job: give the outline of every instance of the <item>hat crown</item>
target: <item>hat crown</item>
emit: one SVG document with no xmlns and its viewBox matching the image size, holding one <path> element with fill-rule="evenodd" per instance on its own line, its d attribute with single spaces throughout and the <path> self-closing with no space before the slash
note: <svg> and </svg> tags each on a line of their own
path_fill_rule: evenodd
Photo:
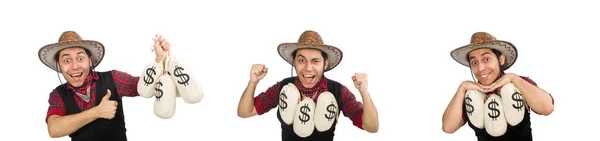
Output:
<svg viewBox="0 0 600 141">
<path fill-rule="evenodd" d="M 73 31 L 66 31 L 62 33 L 60 37 L 58 42 L 66 42 L 77 41 L 81 41 L 82 39 L 80 35 Z"/>
<path fill-rule="evenodd" d="M 322 39 L 320 35 L 317 32 L 308 30 L 308 31 L 303 32 L 298 41 L 298 44 L 315 44 L 322 45 L 324 44 Z"/>
<path fill-rule="evenodd" d="M 486 32 L 476 32 L 478 33 L 474 33 L 471 38 L 471 44 L 478 44 L 492 41 L 496 41 L 496 38 L 494 37 L 490 34 Z"/>
</svg>

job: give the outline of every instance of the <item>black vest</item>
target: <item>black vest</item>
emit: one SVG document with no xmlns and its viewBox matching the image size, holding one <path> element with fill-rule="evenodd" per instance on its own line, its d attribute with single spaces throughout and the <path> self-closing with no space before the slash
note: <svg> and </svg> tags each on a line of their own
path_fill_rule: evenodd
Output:
<svg viewBox="0 0 600 141">
<path fill-rule="evenodd" d="M 530 115 L 529 109 L 525 110 L 524 117 L 522 121 L 518 124 L 515 126 L 507 125 L 507 129 L 504 135 L 498 137 L 494 137 L 488 134 L 485 129 L 480 129 L 476 127 L 472 124 L 468 118 L 466 111 L 466 107 L 463 103 L 463 116 L 466 117 L 469 126 L 475 131 L 475 135 L 477 136 L 478 141 L 532 141 Z"/>
<path fill-rule="evenodd" d="M 282 133 L 282 141 L 332 141 L 334 136 L 335 127 L 337 123 L 337 117 L 334 121 L 331 128 L 327 131 L 321 132 L 315 129 L 311 135 L 305 138 L 299 137 L 293 130 L 293 125 L 287 125 L 281 118 L 279 110 L 277 110 L 277 117 L 281 123 Z M 341 117 L 341 107 L 343 107 L 342 97 L 341 95 L 342 85 L 334 80 L 327 79 L 328 89 L 334 96 L 338 104 L 338 117 Z M 277 94 L 280 94 L 283 87 L 289 83 L 294 83 L 296 77 L 290 77 L 280 81 L 280 92 Z"/>
<path fill-rule="evenodd" d="M 102 118 L 97 119 L 86 125 L 69 135 L 72 141 L 127 141 L 123 110 L 123 104 L 116 89 L 111 71 L 106 72 L 97 72 L 99 78 L 96 82 L 96 102 L 94 106 L 98 106 L 103 98 L 106 94 L 109 88 L 111 92 L 110 100 L 114 100 L 118 102 L 117 110 L 114 118 L 110 120 Z M 67 84 L 64 84 L 57 87 L 59 93 L 65 104 L 65 107 L 68 115 L 76 114 L 81 112 L 81 109 L 76 104 L 73 92 L 67 89 Z"/>
</svg>

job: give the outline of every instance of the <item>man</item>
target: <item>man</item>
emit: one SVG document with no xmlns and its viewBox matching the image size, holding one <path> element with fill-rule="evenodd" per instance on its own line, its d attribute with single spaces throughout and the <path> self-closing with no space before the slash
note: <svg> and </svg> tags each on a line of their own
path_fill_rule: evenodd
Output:
<svg viewBox="0 0 600 141">
<path fill-rule="evenodd" d="M 355 86 L 360 92 L 364 104 L 356 100 L 354 94 L 346 87 L 335 81 L 328 79 L 324 76 L 324 72 L 331 70 L 339 64 L 342 58 L 342 52 L 336 47 L 324 44 L 318 33 L 313 31 L 305 31 L 300 37 L 298 43 L 283 43 L 278 46 L 278 51 L 281 57 L 295 68 L 297 77 L 290 77 L 278 82 L 270 87 L 265 91 L 254 97 L 255 89 L 259 81 L 264 78 L 269 69 L 262 64 L 256 64 L 252 65 L 250 73 L 250 80 L 240 99 L 238 107 L 238 116 L 244 118 L 261 115 L 276 107 L 280 104 L 281 92 L 283 86 L 287 84 L 295 86 L 301 95 L 302 99 L 310 99 L 315 102 L 325 92 L 331 92 L 334 96 L 343 114 L 351 120 L 355 126 L 368 132 L 377 133 L 379 125 L 377 111 L 371 99 L 368 89 L 367 73 L 356 73 L 352 78 Z M 335 123 L 326 131 L 308 130 L 313 131 L 308 137 L 301 137 L 293 132 L 301 132 L 293 129 L 292 125 L 284 123 L 279 114 L 281 110 L 278 110 L 278 118 L 282 126 L 282 140 L 316 140 L 320 141 L 333 140 L 335 127 Z M 300 118 L 301 121 L 302 116 L 295 115 L 294 118 Z M 292 124 L 300 124 L 300 122 L 295 122 Z M 315 122 L 316 126 L 320 123 Z M 282 105 L 279 105 L 280 109 Z M 316 114 L 314 116 L 320 116 Z"/>
<path fill-rule="evenodd" d="M 89 40 L 83 40 L 75 31 L 64 31 L 59 39 L 59 42 L 47 45 L 43 47 L 39 50 L 39 59 L 47 66 L 58 73 L 62 74 L 67 83 L 57 86 L 50 94 L 49 101 L 49 106 L 46 119 L 49 135 L 53 138 L 63 137 L 69 135 L 73 141 L 87 141 L 91 140 L 102 141 L 127 141 L 124 118 L 122 96 L 135 97 L 139 96 L 137 89 L 137 84 L 139 77 L 133 76 L 127 73 L 121 71 L 115 70 L 104 72 L 97 72 L 93 70 L 102 60 L 104 56 L 105 48 L 100 42 Z M 158 37 L 155 41 L 154 50 L 156 54 L 156 61 L 159 62 L 169 50 L 170 46 L 163 37 Z"/>
<path fill-rule="evenodd" d="M 505 41 L 497 40 L 491 35 L 485 32 L 477 32 L 471 36 L 471 44 L 456 49 L 451 52 L 453 59 L 465 66 L 470 67 L 472 75 L 477 79 L 477 82 L 469 81 L 462 82 L 446 109 L 443 115 L 443 131 L 447 133 L 453 133 L 468 122 L 470 127 L 474 130 L 478 140 L 483 140 L 487 141 L 496 140 L 508 141 L 519 140 L 532 140 L 530 116 L 530 110 L 526 110 L 522 121 L 518 124 L 514 126 L 508 125 L 506 131 L 503 135 L 496 137 L 489 135 L 484 129 L 476 128 L 469 119 L 464 109 L 465 95 L 466 91 L 471 90 L 477 90 L 486 93 L 488 96 L 494 93 L 498 94 L 502 86 L 511 83 L 520 91 L 522 98 L 531 110 L 536 113 L 542 115 L 548 115 L 552 113 L 554 108 L 554 101 L 551 95 L 543 89 L 539 88 L 535 82 L 529 78 L 512 73 L 505 73 L 504 71 L 511 67 L 515 62 L 517 58 L 517 50 L 512 43 Z"/>
</svg>

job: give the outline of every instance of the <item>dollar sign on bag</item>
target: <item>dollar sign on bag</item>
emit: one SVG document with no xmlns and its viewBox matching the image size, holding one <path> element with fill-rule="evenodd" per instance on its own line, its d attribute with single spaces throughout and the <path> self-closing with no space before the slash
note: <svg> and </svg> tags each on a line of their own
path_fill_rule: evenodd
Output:
<svg viewBox="0 0 600 141">
<path fill-rule="evenodd" d="M 159 87 L 163 86 L 162 82 L 159 81 L 155 86 L 155 92 L 156 90 L 155 99 L 156 97 L 157 101 L 160 101 L 161 96 L 162 98 L 163 93 L 162 89 Z"/>
<path fill-rule="evenodd" d="M 302 115 L 300 115 L 298 116 L 300 121 L 301 121 L 302 124 L 305 124 L 308 120 L 309 122 L 310 116 L 307 112 L 310 112 L 311 111 L 309 107 L 308 108 L 308 104 L 304 104 L 306 105 L 301 106 L 300 112 L 301 110 Z"/>
<path fill-rule="evenodd" d="M 517 105 L 513 104 L 512 103 L 513 108 L 517 109 L 519 112 L 521 109 L 524 105 L 523 106 L 523 101 L 520 95 L 520 93 L 515 91 L 512 95 L 512 99 L 517 102 Z"/>
<path fill-rule="evenodd" d="M 144 76 L 144 81 L 146 86 L 147 86 L 152 83 L 154 82 L 154 77 L 153 79 L 152 75 L 156 75 L 155 66 L 151 66 L 153 67 L 147 69 L 146 72 L 146 76 Z"/>
<path fill-rule="evenodd" d="M 470 97 L 466 97 L 465 104 L 466 102 L 466 110 L 469 115 L 472 116 L 472 114 L 474 110 L 474 109 L 473 105 L 472 105 L 469 103 L 473 101 L 472 100 Z"/>
<path fill-rule="evenodd" d="M 327 110 L 329 113 L 330 114 L 325 114 L 325 117 L 329 120 L 327 121 L 331 121 L 335 116 L 335 114 L 336 106 L 334 104 L 331 104 L 327 106 Z"/>
<path fill-rule="evenodd" d="M 281 91 L 283 92 L 280 94 L 280 101 L 279 106 L 282 111 L 284 111 L 287 107 L 287 102 L 285 101 L 287 98 L 287 94 L 286 96 L 285 91 Z"/>
<path fill-rule="evenodd" d="M 496 99 L 492 99 L 492 101 L 488 104 L 488 108 L 493 111 L 492 112 L 491 115 L 489 112 L 488 115 L 491 119 L 492 117 L 492 120 L 496 121 L 500 114 L 500 111 L 495 107 L 500 105 L 494 100 Z"/>
<path fill-rule="evenodd" d="M 187 86 L 189 81 L 189 75 L 185 73 L 183 73 L 181 72 L 185 69 L 181 67 L 180 67 L 177 65 L 176 64 L 174 71 L 174 75 L 180 79 L 180 80 L 176 81 L 180 84 L 184 84 L 182 85 Z"/>
</svg>

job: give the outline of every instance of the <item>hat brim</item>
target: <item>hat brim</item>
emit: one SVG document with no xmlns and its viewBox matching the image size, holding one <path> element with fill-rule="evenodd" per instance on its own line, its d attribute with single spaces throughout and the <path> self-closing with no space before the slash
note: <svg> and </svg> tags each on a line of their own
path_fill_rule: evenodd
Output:
<svg viewBox="0 0 600 141">
<path fill-rule="evenodd" d="M 518 56 L 518 53 L 516 48 L 512 43 L 505 41 L 498 40 L 494 41 L 477 44 L 472 44 L 463 46 L 453 50 L 450 54 L 454 60 L 463 65 L 469 67 L 468 54 L 469 53 L 474 50 L 478 49 L 485 48 L 495 49 L 499 51 L 504 55 L 506 59 L 504 65 L 502 65 L 500 69 L 505 70 L 509 68 L 515 63 Z"/>
<path fill-rule="evenodd" d="M 338 48 L 333 46 L 327 45 L 304 44 L 292 43 L 283 43 L 278 46 L 278 52 L 281 57 L 290 64 L 292 65 L 294 59 L 293 52 L 299 49 L 317 49 L 322 51 L 327 54 L 329 62 L 329 63 L 328 67 L 323 71 L 326 72 L 336 67 L 341 61 L 343 57 L 343 55 L 342 51 Z"/>
<path fill-rule="evenodd" d="M 82 40 L 80 41 L 62 42 L 46 45 L 39 49 L 38 56 L 41 62 L 45 64 L 46 66 L 55 71 L 59 68 L 55 65 L 57 64 L 55 60 L 54 61 L 54 56 L 60 51 L 63 49 L 73 47 L 82 47 L 90 51 L 92 59 L 92 69 L 96 67 L 102 60 L 104 56 L 105 52 L 105 49 L 103 45 L 99 42 L 91 40 Z"/>
</svg>

